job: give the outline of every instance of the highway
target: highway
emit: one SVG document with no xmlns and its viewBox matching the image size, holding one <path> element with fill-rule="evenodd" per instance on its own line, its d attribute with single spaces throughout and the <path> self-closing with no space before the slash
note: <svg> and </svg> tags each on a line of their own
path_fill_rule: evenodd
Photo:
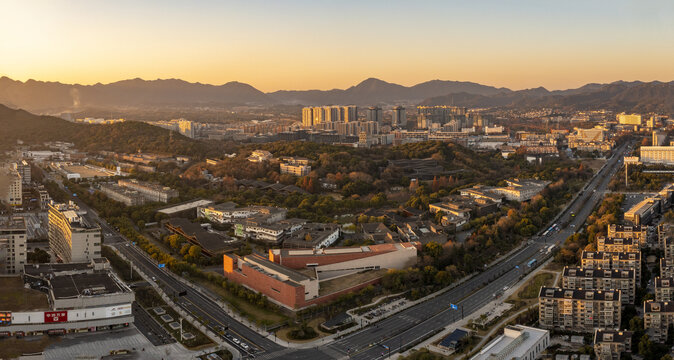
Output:
<svg viewBox="0 0 674 360">
<path fill-rule="evenodd" d="M 616 150 L 606 164 L 591 180 L 573 203 L 560 216 L 556 223 L 559 227 L 545 236 L 534 237 L 523 247 L 505 259 L 452 289 L 424 302 L 418 304 L 371 325 L 330 343 L 308 349 L 285 348 L 252 330 L 232 318 L 211 299 L 182 284 L 173 273 L 157 267 L 156 262 L 140 249 L 132 245 L 79 200 L 80 205 L 101 224 L 106 244 L 113 246 L 145 273 L 155 279 L 169 295 L 175 295 L 184 290 L 187 294 L 177 298 L 176 304 L 207 324 L 214 332 L 224 334 L 222 338 L 246 356 L 261 359 L 328 359 L 333 358 L 380 359 L 416 343 L 456 321 L 476 311 L 492 300 L 498 292 L 517 283 L 527 268 L 527 263 L 534 258 L 542 261 L 545 248 L 552 244 L 560 244 L 570 235 L 580 228 L 597 203 L 601 200 L 611 178 L 619 168 L 620 162 L 627 148 L 625 144 Z M 247 344 L 247 349 L 232 339 L 236 338 Z M 451 310 L 449 304 L 458 304 L 459 310 Z M 226 325 L 230 329 L 222 331 Z"/>
<path fill-rule="evenodd" d="M 583 191 L 556 221 L 560 228 L 545 237 L 535 237 L 522 249 L 496 265 L 482 272 L 460 285 L 434 298 L 393 315 L 377 323 L 318 349 L 296 350 L 287 349 L 277 353 L 264 354 L 261 359 L 308 359 L 328 358 L 379 359 L 388 357 L 389 349 L 392 354 L 409 345 L 415 344 L 424 337 L 444 328 L 457 320 L 474 312 L 492 300 L 495 293 L 501 292 L 504 287 L 515 285 L 530 259 L 541 258 L 541 249 L 552 244 L 560 245 L 566 238 L 580 228 L 595 206 L 601 200 L 611 178 L 620 167 L 620 160 L 628 148 L 625 144 L 616 150 L 606 164 L 588 183 Z M 458 304 L 459 310 L 451 310 L 449 304 Z"/>
</svg>

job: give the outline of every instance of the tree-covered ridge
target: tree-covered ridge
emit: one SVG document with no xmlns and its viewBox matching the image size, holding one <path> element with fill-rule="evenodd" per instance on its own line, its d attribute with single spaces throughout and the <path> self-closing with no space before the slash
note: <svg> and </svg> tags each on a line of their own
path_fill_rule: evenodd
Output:
<svg viewBox="0 0 674 360">
<path fill-rule="evenodd" d="M 131 153 L 138 151 L 172 154 L 182 154 L 200 157 L 206 156 L 215 149 L 215 145 L 190 139 L 175 132 L 140 122 L 127 122 L 108 125 L 93 125 L 72 123 L 56 117 L 35 115 L 22 110 L 14 110 L 0 105 L 0 127 L 3 131 L 4 139 L 4 147 L 8 148 L 20 140 L 28 144 L 39 144 L 50 141 L 64 141 L 74 143 L 79 150 L 94 151 L 102 150 Z"/>
</svg>

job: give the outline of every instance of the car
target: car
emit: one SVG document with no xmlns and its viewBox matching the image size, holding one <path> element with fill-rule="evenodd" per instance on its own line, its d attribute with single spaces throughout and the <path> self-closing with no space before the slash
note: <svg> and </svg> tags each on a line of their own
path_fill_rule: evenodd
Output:
<svg viewBox="0 0 674 360">
<path fill-rule="evenodd" d="M 156 280 L 157 282 L 156 277 L 152 276 L 152 281 L 156 282 Z"/>
<path fill-rule="evenodd" d="M 240 340 L 237 338 L 233 338 L 232 341 L 236 344 L 240 344 Z"/>
<path fill-rule="evenodd" d="M 509 290 L 507 289 L 510 287 L 506 286 L 503 288 L 503 291 Z"/>
</svg>

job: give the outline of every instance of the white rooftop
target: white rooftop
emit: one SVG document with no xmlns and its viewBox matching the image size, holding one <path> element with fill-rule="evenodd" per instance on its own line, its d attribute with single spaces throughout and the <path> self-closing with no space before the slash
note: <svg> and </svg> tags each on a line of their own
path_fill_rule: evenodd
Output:
<svg viewBox="0 0 674 360">
<path fill-rule="evenodd" d="M 169 215 L 177 213 L 194 208 L 202 206 L 206 206 L 211 204 L 214 202 L 210 200 L 199 199 L 194 201 L 189 202 L 180 204 L 170 207 L 158 210 L 158 212 L 163 213 Z"/>
<path fill-rule="evenodd" d="M 524 356 L 539 340 L 547 335 L 549 331 L 536 328 L 519 325 L 505 327 L 504 334 L 496 338 L 485 347 L 476 355 L 471 358 L 471 360 L 488 360 L 496 358 L 511 359 L 518 359 Z M 490 357 L 495 354 L 498 357 Z"/>
</svg>

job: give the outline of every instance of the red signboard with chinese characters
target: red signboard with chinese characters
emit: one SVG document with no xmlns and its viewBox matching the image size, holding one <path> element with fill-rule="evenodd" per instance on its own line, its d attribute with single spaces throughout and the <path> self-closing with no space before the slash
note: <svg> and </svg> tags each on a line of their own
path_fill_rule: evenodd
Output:
<svg viewBox="0 0 674 360">
<path fill-rule="evenodd" d="M 55 311 L 53 312 L 44 312 L 44 322 L 46 323 L 50 323 L 67 322 L 68 320 L 67 315 L 67 311 Z"/>
</svg>

